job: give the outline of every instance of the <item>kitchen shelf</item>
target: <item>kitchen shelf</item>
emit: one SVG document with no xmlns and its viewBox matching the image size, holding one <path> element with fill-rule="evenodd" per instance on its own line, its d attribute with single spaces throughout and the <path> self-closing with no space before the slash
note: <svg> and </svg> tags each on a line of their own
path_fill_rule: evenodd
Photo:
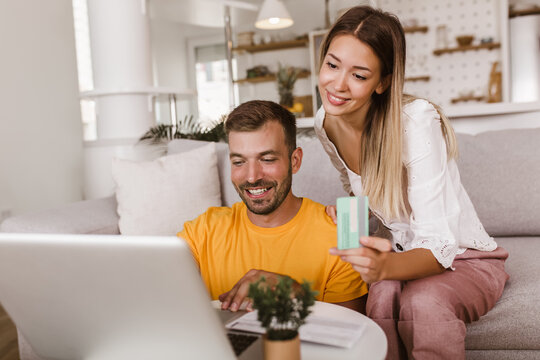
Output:
<svg viewBox="0 0 540 360">
<path fill-rule="evenodd" d="M 403 29 L 405 33 L 412 33 L 419 32 L 426 33 L 428 30 L 428 26 L 413 26 L 411 27 L 404 27 Z"/>
<path fill-rule="evenodd" d="M 415 82 L 416 81 L 430 81 L 430 76 L 415 76 L 411 77 L 407 77 L 406 76 L 405 81 Z"/>
<path fill-rule="evenodd" d="M 540 8 L 535 8 L 537 7 L 529 9 L 521 10 L 511 10 L 509 13 L 509 17 L 511 18 L 521 16 L 531 15 L 535 15 L 540 14 Z"/>
<path fill-rule="evenodd" d="M 257 77 L 234 80 L 234 83 L 238 84 L 253 83 L 257 83 L 275 81 L 276 79 L 276 75 L 274 74 L 268 74 L 268 75 Z M 302 71 L 298 76 L 299 80 L 301 78 L 306 78 L 310 76 L 312 72 L 306 71 Z"/>
<path fill-rule="evenodd" d="M 309 43 L 308 39 L 303 39 L 299 40 L 294 40 L 278 42 L 273 42 L 266 44 L 255 45 L 245 46 L 239 46 L 231 49 L 236 52 L 240 52 L 244 51 L 246 52 L 253 53 L 267 51 L 272 51 L 276 50 L 293 48 L 302 47 L 306 47 Z"/>
<path fill-rule="evenodd" d="M 461 102 L 474 101 L 483 101 L 487 99 L 483 96 L 463 96 L 461 97 L 453 98 L 451 99 L 451 103 L 453 104 Z"/>
<path fill-rule="evenodd" d="M 486 49 L 491 50 L 496 48 L 500 48 L 501 44 L 499 43 L 484 43 L 484 44 L 461 46 L 459 46 L 454 48 L 438 49 L 434 50 L 433 53 L 434 55 L 439 56 L 446 53 L 450 53 L 457 52 L 475 50 Z"/>
</svg>

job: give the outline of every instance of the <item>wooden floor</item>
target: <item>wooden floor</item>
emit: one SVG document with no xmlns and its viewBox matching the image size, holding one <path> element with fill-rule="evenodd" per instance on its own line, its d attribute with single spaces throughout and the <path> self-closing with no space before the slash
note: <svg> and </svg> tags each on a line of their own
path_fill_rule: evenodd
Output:
<svg viewBox="0 0 540 360">
<path fill-rule="evenodd" d="M 4 310 L 0 304 L 0 360 L 15 360 L 19 359 L 18 353 L 17 336 L 16 328 L 11 320 Z"/>
</svg>

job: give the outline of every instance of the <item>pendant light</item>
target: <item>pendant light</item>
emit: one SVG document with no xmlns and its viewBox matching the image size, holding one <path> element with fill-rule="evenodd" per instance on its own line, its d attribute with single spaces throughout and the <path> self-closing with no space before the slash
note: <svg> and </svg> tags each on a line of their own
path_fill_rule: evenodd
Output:
<svg viewBox="0 0 540 360">
<path fill-rule="evenodd" d="M 289 27 L 293 25 L 293 21 L 284 4 L 279 0 L 264 0 L 262 5 L 256 22 L 254 27 L 261 29 L 280 29 L 284 28 Z"/>
</svg>

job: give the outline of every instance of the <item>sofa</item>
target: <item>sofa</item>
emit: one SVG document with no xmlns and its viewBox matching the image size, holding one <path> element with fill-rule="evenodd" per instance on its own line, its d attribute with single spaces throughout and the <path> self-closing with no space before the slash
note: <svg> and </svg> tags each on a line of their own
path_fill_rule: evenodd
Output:
<svg viewBox="0 0 540 360">
<path fill-rule="evenodd" d="M 462 181 L 487 232 L 496 239 L 497 243 L 508 250 L 510 255 L 505 267 L 510 277 L 501 298 L 490 312 L 478 321 L 467 325 L 466 352 L 468 359 L 540 359 L 540 314 L 535 307 L 540 295 L 540 283 L 536 277 L 540 272 L 540 261 L 536 260 L 540 253 L 540 148 L 535 144 L 540 138 L 540 129 L 512 129 L 486 132 L 475 135 L 457 134 L 460 152 L 458 163 Z M 119 234 L 116 198 L 112 196 L 107 198 L 78 202 L 55 209 L 16 216 L 6 219 L 0 226 L 0 231 L 9 232 Z M 294 176 L 293 191 L 296 195 L 307 197 L 325 204 L 335 203 L 335 198 L 345 195 L 340 183 L 338 174 L 331 164 L 322 147 L 316 139 L 303 137 L 299 142 L 305 152 L 300 172 Z M 230 168 L 226 143 L 216 143 L 216 149 L 222 205 L 228 206 L 240 200 L 229 180 Z M 169 154 L 179 153 L 202 146 L 203 142 L 188 140 L 174 140 L 167 145 Z M 19 333 L 19 346 L 22 359 L 38 359 L 23 336 Z"/>
</svg>

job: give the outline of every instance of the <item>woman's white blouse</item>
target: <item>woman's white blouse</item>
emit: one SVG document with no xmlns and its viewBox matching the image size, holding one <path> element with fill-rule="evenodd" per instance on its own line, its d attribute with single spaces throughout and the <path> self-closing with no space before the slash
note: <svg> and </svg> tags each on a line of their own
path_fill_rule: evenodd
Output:
<svg viewBox="0 0 540 360">
<path fill-rule="evenodd" d="M 398 252 L 405 251 L 416 248 L 425 248 L 431 250 L 437 260 L 446 268 L 450 268 L 456 255 L 462 253 L 468 248 L 484 251 L 493 251 L 497 246 L 496 242 L 487 234 L 479 220 L 473 205 L 461 183 L 458 168 L 454 159 L 447 160 L 446 143 L 441 128 L 440 117 L 434 106 L 425 100 L 417 99 L 403 107 L 403 140 L 402 159 L 407 172 L 407 196 L 411 211 L 409 219 L 396 219 L 384 218 L 378 209 L 370 208 L 392 235 L 393 249 Z M 315 131 L 333 164 L 340 173 L 345 192 L 363 195 L 361 177 L 349 169 L 339 155 L 335 146 L 329 139 L 323 127 L 325 112 L 321 106 L 315 117 Z"/>
</svg>

